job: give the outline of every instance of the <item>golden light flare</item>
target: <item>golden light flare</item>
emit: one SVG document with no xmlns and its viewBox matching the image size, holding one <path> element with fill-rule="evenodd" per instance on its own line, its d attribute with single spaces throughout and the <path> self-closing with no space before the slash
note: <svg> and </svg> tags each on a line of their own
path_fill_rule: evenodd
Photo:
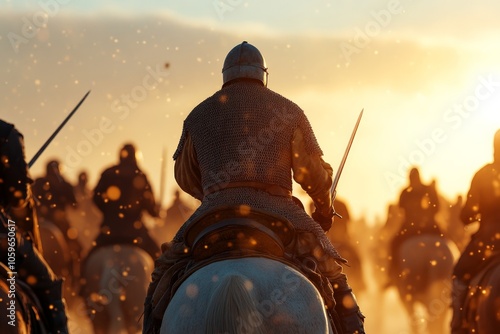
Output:
<svg viewBox="0 0 500 334">
<path fill-rule="evenodd" d="M 122 151 L 121 149 L 120 156 L 122 159 L 126 159 L 129 155 L 128 151 L 124 149 Z"/>
<path fill-rule="evenodd" d="M 357 305 L 356 304 L 356 303 L 352 296 L 353 295 L 347 294 L 342 299 L 342 304 L 346 309 L 350 309 Z"/>
<path fill-rule="evenodd" d="M 118 187 L 113 185 L 113 186 L 108 187 L 105 194 L 106 198 L 113 201 L 117 201 L 121 196 L 121 191 Z"/>
<path fill-rule="evenodd" d="M 222 103 L 226 103 L 228 101 L 228 97 L 227 94 L 221 94 L 219 97 L 219 102 Z"/>
<path fill-rule="evenodd" d="M 146 185 L 146 180 L 144 176 L 143 175 L 139 175 L 135 177 L 134 176 L 133 183 L 133 187 L 137 189 L 144 189 L 144 188 Z"/>
<path fill-rule="evenodd" d="M 421 201 L 421 208 L 424 210 L 428 209 L 430 207 L 430 203 L 429 198 L 427 195 L 423 197 Z"/>
<path fill-rule="evenodd" d="M 68 238 L 72 240 L 76 240 L 78 237 L 79 232 L 77 231 L 79 230 L 74 227 L 70 227 L 67 231 L 66 233 Z"/>
<path fill-rule="evenodd" d="M 243 204 L 238 207 L 238 211 L 240 215 L 245 216 L 249 215 L 251 211 L 251 207 Z"/>
<path fill-rule="evenodd" d="M 27 283 L 32 286 L 36 284 L 38 280 L 37 277 L 33 276 L 34 275 L 29 275 L 27 279 L 26 278 L 26 283 Z"/>
<path fill-rule="evenodd" d="M 197 285 L 195 284 L 189 284 L 186 288 L 186 295 L 191 299 L 193 299 L 197 297 L 199 292 L 199 289 Z"/>
<path fill-rule="evenodd" d="M 244 282 L 244 286 L 247 291 L 251 291 L 252 290 L 254 286 L 252 282 L 249 280 L 245 280 Z"/>
</svg>

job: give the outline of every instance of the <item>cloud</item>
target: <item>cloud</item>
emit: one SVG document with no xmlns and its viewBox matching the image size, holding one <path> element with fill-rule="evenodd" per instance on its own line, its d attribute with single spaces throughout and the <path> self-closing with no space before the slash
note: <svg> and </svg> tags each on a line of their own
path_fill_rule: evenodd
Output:
<svg viewBox="0 0 500 334">
<path fill-rule="evenodd" d="M 16 124 L 25 133 L 28 157 L 32 156 L 86 91 L 93 89 L 89 98 L 43 157 L 57 156 L 64 160 L 68 158 L 68 146 L 76 151 L 84 149 L 83 143 L 94 141 L 91 151 L 81 159 L 81 167 L 95 172 L 115 160 L 116 152 L 124 141 L 135 141 L 143 152 L 148 164 L 146 169 L 158 176 L 160 146 L 167 145 L 171 153 L 175 148 L 184 117 L 195 105 L 218 89 L 222 83 L 221 69 L 224 58 L 230 49 L 245 39 L 259 48 L 266 58 L 270 70 L 269 87 L 294 100 L 309 91 L 315 93 L 304 99 L 311 107 L 310 117 L 315 124 L 325 123 L 319 110 L 329 96 L 335 95 L 333 107 L 354 105 L 382 112 L 402 134 L 408 125 L 408 115 L 400 115 L 406 97 L 420 94 L 432 96 L 442 93 L 435 88 L 445 86 L 452 90 L 468 79 L 467 74 L 481 59 L 459 45 L 424 44 L 418 39 L 383 34 L 369 37 L 363 44 L 358 35 L 265 35 L 261 30 L 251 31 L 249 25 L 229 31 L 185 22 L 162 14 L 135 17 L 103 15 L 67 15 L 62 12 L 49 18 L 38 32 L 27 37 L 22 34 L 25 18 L 32 21 L 34 13 L 0 14 L 0 53 L 0 88 L 3 94 L 0 116 Z M 168 73 L 152 90 L 145 89 L 145 78 L 152 72 L 164 71 Z M 26 38 L 15 51 L 9 38 L 9 32 Z M 377 143 L 381 145 L 385 142 L 376 125 L 363 125 L 378 134 Z M 357 49 L 347 60 L 342 50 L 347 44 Z M 374 96 L 390 91 L 394 96 L 380 96 L 377 101 Z M 43 169 L 40 164 L 34 170 L 35 174 Z M 137 95 L 144 91 L 148 94 L 143 98 Z M 109 120 L 111 125 L 102 124 L 103 120 Z M 130 113 L 123 116 L 127 107 Z"/>
<path fill-rule="evenodd" d="M 127 17 L 98 15 L 81 17 L 61 15 L 48 18 L 46 28 L 41 28 L 36 36 L 18 44 L 18 52 L 14 52 L 12 40 L 7 37 L 10 32 L 22 36 L 22 16 L 5 16 L 1 18 L 0 29 L 5 32 L 2 36 L 3 67 L 5 82 L 31 87 L 34 77 L 52 86 L 73 86 L 75 81 L 82 83 L 101 83 L 108 88 L 110 94 L 128 85 L 145 66 L 166 62 L 172 63 L 171 94 L 205 89 L 208 79 L 213 78 L 213 84 L 207 91 L 211 90 L 220 83 L 220 73 L 224 57 L 231 48 L 245 39 L 260 48 L 269 63 L 271 82 L 286 90 L 302 89 L 307 86 L 317 89 L 348 89 L 361 86 L 384 86 L 388 89 L 405 91 L 420 90 L 440 80 L 456 80 L 456 69 L 465 67 L 471 56 L 466 53 L 460 53 L 451 46 L 425 46 L 414 40 L 390 39 L 373 37 L 362 43 L 354 33 L 349 40 L 342 37 L 279 36 L 264 36 L 243 28 L 229 32 L 182 23 L 167 16 L 145 16 L 132 19 Z M 346 58 L 345 47 L 355 50 Z"/>
</svg>

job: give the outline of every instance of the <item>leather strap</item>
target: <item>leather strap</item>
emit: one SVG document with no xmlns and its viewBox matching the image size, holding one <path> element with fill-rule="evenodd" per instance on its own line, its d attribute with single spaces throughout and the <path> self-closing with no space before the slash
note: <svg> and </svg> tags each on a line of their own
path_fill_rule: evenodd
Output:
<svg viewBox="0 0 500 334">
<path fill-rule="evenodd" d="M 292 197 L 292 192 L 289 190 L 277 185 L 273 185 L 254 181 L 245 181 L 241 182 L 230 182 L 224 185 L 225 186 L 219 185 L 215 185 L 205 190 L 204 193 L 205 196 L 225 189 L 232 188 L 249 188 L 261 190 L 266 192 L 274 196 L 288 197 Z"/>
</svg>

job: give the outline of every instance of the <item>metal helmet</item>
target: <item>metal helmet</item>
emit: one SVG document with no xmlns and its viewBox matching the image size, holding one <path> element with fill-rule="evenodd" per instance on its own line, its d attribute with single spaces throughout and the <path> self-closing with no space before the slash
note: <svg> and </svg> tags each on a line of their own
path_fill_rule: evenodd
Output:
<svg viewBox="0 0 500 334">
<path fill-rule="evenodd" d="M 245 41 L 242 42 L 242 43 L 234 47 L 227 55 L 225 59 L 222 71 L 223 75 L 223 83 L 224 85 L 233 80 L 243 78 L 260 80 L 264 86 L 267 86 L 268 74 L 265 59 L 257 48 Z"/>
<path fill-rule="evenodd" d="M 136 153 L 136 149 L 134 145 L 130 143 L 126 143 L 121 149 L 119 154 L 120 164 L 137 165 Z"/>
<path fill-rule="evenodd" d="M 55 159 L 49 161 L 46 166 L 46 176 L 53 177 L 58 177 L 61 173 L 61 168 L 59 160 Z"/>
</svg>

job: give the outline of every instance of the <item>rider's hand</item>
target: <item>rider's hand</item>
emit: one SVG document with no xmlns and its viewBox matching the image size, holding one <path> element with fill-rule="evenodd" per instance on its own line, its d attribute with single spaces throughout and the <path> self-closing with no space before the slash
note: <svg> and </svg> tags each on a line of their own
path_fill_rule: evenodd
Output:
<svg viewBox="0 0 500 334">
<path fill-rule="evenodd" d="M 316 210 L 311 215 L 314 220 L 319 223 L 322 228 L 325 232 L 328 232 L 332 226 L 334 219 L 335 212 L 333 208 L 333 206 L 325 217 L 320 211 Z"/>
</svg>

